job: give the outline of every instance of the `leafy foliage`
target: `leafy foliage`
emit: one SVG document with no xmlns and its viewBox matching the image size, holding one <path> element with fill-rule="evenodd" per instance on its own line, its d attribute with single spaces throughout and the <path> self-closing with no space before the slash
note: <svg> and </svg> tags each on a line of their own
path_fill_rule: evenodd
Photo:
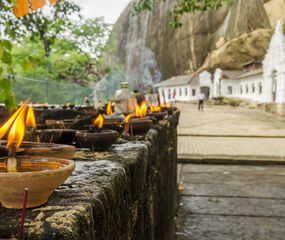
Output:
<svg viewBox="0 0 285 240">
<path fill-rule="evenodd" d="M 47 3 L 45 7 L 39 9 L 24 16 L 25 17 L 17 18 L 13 13 L 13 0 L 0 0 L 0 26 L 4 27 L 4 33 L 12 39 L 18 40 L 22 37 L 29 35 L 33 37 L 46 37 L 50 41 L 54 40 L 59 33 L 65 29 L 71 22 L 70 15 L 72 14 L 79 13 L 80 9 L 78 5 L 68 0 L 59 0 L 55 3 L 51 5 Z"/>
<path fill-rule="evenodd" d="M 205 11 L 209 9 L 214 9 L 216 10 L 221 7 L 223 3 L 231 4 L 234 0 L 177 0 L 175 5 L 173 9 L 169 11 L 169 13 L 171 20 L 170 25 L 175 28 L 180 27 L 183 25 L 180 21 L 181 16 L 185 13 L 197 11 Z M 134 8 L 136 12 L 139 12 L 143 10 L 150 10 L 161 0 L 137 0 L 135 4 L 134 3 Z M 161 1 L 166 2 L 166 0 Z"/>
<path fill-rule="evenodd" d="M 2 91 L 1 92 L 1 98 L 5 104 L 7 108 L 11 110 L 12 109 L 14 108 L 17 102 L 11 90 L 12 85 L 16 82 L 14 78 L 10 79 L 6 77 L 3 77 L 3 72 L 8 72 L 6 73 L 12 74 L 13 73 L 12 62 L 12 53 L 11 55 L 12 46 L 11 42 L 7 40 L 0 40 L 0 62 L 4 63 L 0 65 L 0 87 Z"/>
<path fill-rule="evenodd" d="M 80 8 L 72 2 L 67 0 L 60 0 L 52 6 L 47 6 L 50 8 L 47 14 L 44 13 L 45 9 L 40 9 L 21 18 L 16 18 L 13 13 L 13 5 L 16 0 L 0 0 L 0 37 L 3 32 L 10 40 L 4 39 L 0 40 L 0 78 L 1 98 L 9 110 L 13 109 L 16 105 L 17 102 L 11 89 L 15 84 L 15 80 L 13 66 L 12 44 L 11 40 L 15 40 L 20 41 L 24 36 L 29 35 L 33 38 L 40 38 L 43 43 L 44 43 L 46 56 L 48 55 L 49 49 L 49 45 L 55 40 L 57 35 L 71 22 L 70 15 L 80 11 Z M 30 67 L 35 68 L 37 60 L 29 55 L 26 59 L 22 59 L 20 65 L 26 73 Z M 3 77 L 3 72 L 10 76 L 9 78 Z"/>
<path fill-rule="evenodd" d="M 15 71 L 18 76 L 35 78 L 40 79 L 44 77 L 48 79 L 59 80 L 65 80 L 87 86 L 101 78 L 105 73 L 107 67 L 103 60 L 103 54 L 113 50 L 114 48 L 114 41 L 111 36 L 110 38 L 111 26 L 105 23 L 103 18 L 97 18 L 73 23 L 65 30 L 64 34 L 58 36 L 51 46 L 49 57 L 45 57 L 45 51 L 40 40 L 35 38 L 33 41 L 28 37 L 15 46 L 13 50 L 13 55 L 15 59 Z M 32 69 L 28 73 L 27 69 Z"/>
</svg>

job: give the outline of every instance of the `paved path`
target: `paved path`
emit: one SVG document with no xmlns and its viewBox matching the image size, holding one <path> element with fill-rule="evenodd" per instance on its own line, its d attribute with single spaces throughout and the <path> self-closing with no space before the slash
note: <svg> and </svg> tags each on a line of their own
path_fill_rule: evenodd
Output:
<svg viewBox="0 0 285 240">
<path fill-rule="evenodd" d="M 285 160 L 285 120 L 275 115 L 258 110 L 249 109 L 245 108 L 224 106 L 207 106 L 203 112 L 197 112 L 196 105 L 190 104 L 180 104 L 181 115 L 178 132 L 178 158 L 184 160 L 195 161 L 200 160 L 214 162 L 218 159 L 226 161 L 228 159 L 239 159 L 247 161 L 262 161 L 267 160 L 276 161 Z"/>
<path fill-rule="evenodd" d="M 285 119 L 269 113 L 259 110 L 250 109 L 243 107 L 217 106 L 206 106 L 203 112 L 196 109 L 197 105 L 193 104 L 184 104 L 180 103 L 179 107 L 181 111 L 181 115 L 179 124 L 178 133 L 182 134 L 199 135 L 211 135 L 226 136 L 230 135 L 239 136 L 281 136 L 285 137 Z"/>
<path fill-rule="evenodd" d="M 268 166 L 263 164 L 285 164 L 285 123 L 284 119 L 268 113 L 251 109 L 220 106 L 205 108 L 204 112 L 197 112 L 196 105 L 186 104 L 180 104 L 181 113 L 178 142 L 178 157 L 184 162 L 178 166 L 178 180 L 181 196 L 177 218 L 177 240 L 285 240 L 285 165 Z M 209 163 L 227 163 L 227 165 L 215 164 Z M 257 165 L 242 165 L 245 163 L 249 163 Z"/>
<path fill-rule="evenodd" d="M 202 160 L 210 162 L 216 161 L 220 159 L 226 161 L 230 159 L 238 159 L 246 161 L 285 161 L 285 138 L 255 138 L 233 137 L 194 137 L 192 136 L 188 137 L 180 136 L 178 139 L 178 155 L 179 159 L 185 161 L 188 159 L 192 161 L 197 161 Z"/>
</svg>

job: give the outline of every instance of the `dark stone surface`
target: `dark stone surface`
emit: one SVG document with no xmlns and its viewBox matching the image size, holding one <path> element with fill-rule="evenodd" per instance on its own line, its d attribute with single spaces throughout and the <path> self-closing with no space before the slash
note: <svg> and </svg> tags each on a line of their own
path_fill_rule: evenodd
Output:
<svg viewBox="0 0 285 240">
<path fill-rule="evenodd" d="M 65 184 L 57 188 L 45 205 L 27 211 L 23 239 L 49 240 L 54 239 L 145 239 L 174 239 L 174 218 L 176 210 L 176 189 L 177 129 L 179 110 L 171 116 L 155 125 L 146 135 L 143 141 L 135 141 L 113 146 L 109 151 L 95 158 L 92 154 L 85 152 L 76 156 L 76 169 L 72 175 Z M 21 211 L 8 209 L 0 207 L 0 238 L 7 238 L 11 232 L 14 237 L 18 237 Z"/>
<path fill-rule="evenodd" d="M 198 215 L 192 215 L 191 218 L 184 218 L 180 226 L 183 227 L 183 231 L 179 231 L 177 234 L 177 240 L 274 240 L 284 240 L 285 232 L 284 228 L 285 222 L 285 218 L 250 217 L 238 216 L 240 217 L 224 216 Z"/>
<path fill-rule="evenodd" d="M 201 164 L 186 164 L 179 167 L 179 181 L 181 193 L 181 199 L 178 212 L 176 236 L 178 240 L 267 240 L 271 239 L 278 240 L 284 239 L 285 233 L 285 205 L 284 190 L 285 186 L 284 182 L 285 166 L 241 166 Z"/>
</svg>

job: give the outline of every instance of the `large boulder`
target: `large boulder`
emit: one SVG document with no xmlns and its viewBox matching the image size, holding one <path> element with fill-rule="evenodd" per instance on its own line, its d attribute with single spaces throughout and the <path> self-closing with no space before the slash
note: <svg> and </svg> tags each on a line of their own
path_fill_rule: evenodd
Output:
<svg viewBox="0 0 285 240">
<path fill-rule="evenodd" d="M 285 19 L 282 14 L 282 10 L 285 6 L 284 0 L 273 0 L 269 1 L 263 0 L 234 0 L 230 7 L 225 5 L 217 11 L 213 10 L 184 14 L 181 19 L 183 24 L 181 28 L 173 29 L 169 26 L 168 10 L 172 8 L 175 1 L 167 0 L 167 2 L 159 1 L 152 11 L 145 11 L 136 16 L 133 13 L 133 2 L 131 2 L 121 15 L 115 25 L 114 33 L 117 44 L 114 60 L 119 63 L 126 66 L 127 75 L 136 68 L 138 76 L 130 74 L 132 79 L 137 78 L 143 85 L 150 77 L 154 77 L 155 69 L 160 71 L 163 79 L 178 75 L 185 74 L 203 69 L 211 70 L 217 67 L 228 68 L 239 68 L 239 65 L 255 57 L 261 58 L 265 55 L 275 24 L 277 18 Z M 149 69 L 148 76 L 144 71 L 145 67 Z"/>
</svg>

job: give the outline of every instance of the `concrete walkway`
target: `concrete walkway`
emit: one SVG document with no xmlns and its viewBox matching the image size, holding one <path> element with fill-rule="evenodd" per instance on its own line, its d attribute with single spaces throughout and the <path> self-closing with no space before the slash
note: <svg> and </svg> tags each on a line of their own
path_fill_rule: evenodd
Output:
<svg viewBox="0 0 285 240">
<path fill-rule="evenodd" d="M 285 240 L 285 166 L 280 164 L 285 164 L 285 123 L 284 119 L 271 114 L 256 110 L 221 106 L 206 107 L 204 112 L 197 112 L 197 105 L 185 104 L 180 104 L 181 114 L 178 141 L 178 153 L 179 161 L 183 163 L 178 165 L 178 180 L 181 199 L 177 216 L 177 229 L 176 236 L 177 240 Z M 275 166 L 268 166 L 268 164 L 279 164 Z"/>
<path fill-rule="evenodd" d="M 199 161 L 208 162 L 227 162 L 228 159 L 250 161 L 266 161 L 279 162 L 285 160 L 285 120 L 272 114 L 257 110 L 238 107 L 238 108 L 226 106 L 206 106 L 203 112 L 197 112 L 196 105 L 190 104 L 180 104 L 181 114 L 178 132 L 178 158 L 183 161 L 195 162 Z"/>
</svg>

